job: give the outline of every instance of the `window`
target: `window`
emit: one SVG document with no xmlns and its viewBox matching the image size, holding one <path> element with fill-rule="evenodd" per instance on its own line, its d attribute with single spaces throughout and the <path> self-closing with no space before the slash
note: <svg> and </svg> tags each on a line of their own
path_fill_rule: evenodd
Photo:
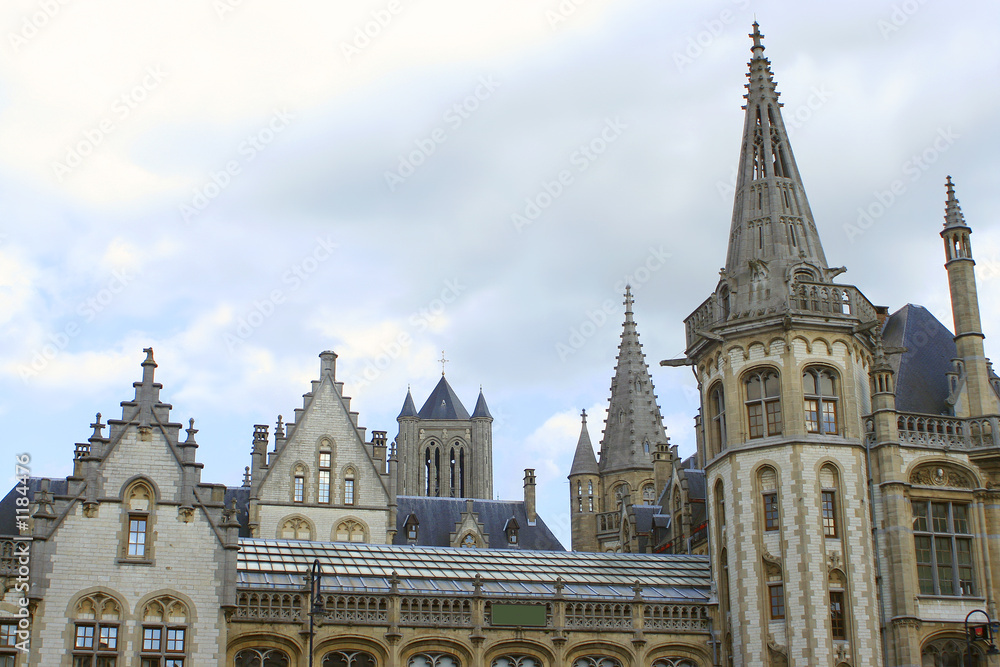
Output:
<svg viewBox="0 0 1000 667">
<path fill-rule="evenodd" d="M 832 636 L 834 640 L 847 640 L 845 618 L 844 595 L 843 591 L 830 591 L 830 605 Z"/>
<path fill-rule="evenodd" d="M 140 667 L 183 667 L 185 663 L 187 634 L 187 611 L 185 605 L 178 600 L 166 596 L 148 602 L 143 613 L 142 638 L 140 656 Z"/>
<path fill-rule="evenodd" d="M 507 522 L 504 528 L 504 530 L 507 540 L 509 546 L 516 546 L 518 542 L 518 538 L 519 526 L 516 520 L 512 516 Z"/>
<path fill-rule="evenodd" d="M 573 667 L 621 667 L 621 662 L 614 658 L 606 656 L 596 655 L 589 655 L 578 658 L 572 663 Z"/>
<path fill-rule="evenodd" d="M 830 370 L 819 368 L 808 368 L 803 374 L 803 382 L 804 404 L 807 433 L 835 434 L 839 433 L 838 420 L 838 411 L 837 376 Z"/>
<path fill-rule="evenodd" d="M 653 484 L 647 484 L 643 486 L 642 491 L 643 505 L 654 505 L 656 500 L 655 495 L 655 488 Z"/>
<path fill-rule="evenodd" d="M 150 524 L 154 495 L 151 487 L 144 482 L 140 481 L 130 486 L 124 494 L 126 515 L 125 516 L 125 540 L 122 555 L 125 560 L 148 561 L 151 557 L 150 530 Z"/>
<path fill-rule="evenodd" d="M 763 493 L 764 514 L 765 522 L 765 530 L 772 531 L 779 529 L 779 517 L 777 493 L 775 492 Z"/>
<path fill-rule="evenodd" d="M 377 667 L 377 663 L 374 656 L 364 651 L 348 650 L 346 651 L 336 651 L 326 654 L 323 659 L 322 667 Z M 443 667 L 446 663 L 441 663 Z"/>
<path fill-rule="evenodd" d="M 768 436 L 781 435 L 783 428 L 780 395 L 780 385 L 777 373 L 771 370 L 765 370 L 752 373 L 744 380 L 746 394 L 746 405 L 750 439 L 759 438 Z"/>
<path fill-rule="evenodd" d="M 75 622 L 73 632 L 73 667 L 117 667 L 119 650 L 120 607 L 114 599 L 102 594 L 98 593 L 82 599 L 78 602 L 75 613 Z M 8 664 L 14 665 L 12 657 Z M 10 627 L 13 632 L 14 625 L 5 627 Z"/>
<path fill-rule="evenodd" d="M 277 649 L 259 648 L 252 648 L 240 651 L 235 658 L 235 667 L 289 667 L 289 661 L 287 655 L 282 651 Z"/>
<path fill-rule="evenodd" d="M 593 482 L 588 480 L 588 512 L 594 512 L 593 491 Z"/>
<path fill-rule="evenodd" d="M 724 394 L 721 383 L 713 388 L 710 394 L 709 406 L 711 423 L 710 428 L 710 434 L 713 453 L 717 453 L 727 448 L 727 437 L 725 419 L 725 405 Z"/>
<path fill-rule="evenodd" d="M 301 465 L 297 465 L 295 469 L 293 481 L 293 502 L 300 503 L 304 503 L 305 487 L 305 468 Z"/>
<path fill-rule="evenodd" d="M 407 667 L 461 667 L 461 662 L 456 656 L 444 653 L 421 653 L 410 657 L 407 663 Z"/>
<path fill-rule="evenodd" d="M 461 547 L 466 548 L 477 548 L 478 544 L 476 539 L 471 533 L 466 535 L 465 535 L 461 542 Z"/>
<path fill-rule="evenodd" d="M 973 575 L 973 547 L 969 519 L 969 505 L 964 503 L 944 502 L 912 501 L 913 527 L 919 586 L 921 595 L 970 596 L 976 595 Z"/>
<path fill-rule="evenodd" d="M 824 536 L 833 538 L 837 537 L 836 508 L 836 492 L 832 490 L 824 490 L 822 493 L 822 517 Z"/>
<path fill-rule="evenodd" d="M 129 515 L 129 530 L 127 552 L 126 556 L 144 558 L 146 554 L 147 522 L 146 517 L 142 515 Z"/>
<path fill-rule="evenodd" d="M 318 502 L 323 503 L 330 503 L 330 480 L 331 452 L 322 450 L 319 454 L 318 468 L 319 466 L 318 477 Z"/>
<path fill-rule="evenodd" d="M 785 619 L 785 609 L 783 587 L 782 583 L 768 584 L 770 608 L 770 618 L 774 620 Z"/>
<path fill-rule="evenodd" d="M 349 468 L 345 473 L 344 486 L 344 505 L 355 505 L 355 487 L 354 472 L 353 468 Z"/>
<path fill-rule="evenodd" d="M 418 530 L 419 522 L 415 514 L 410 514 L 405 521 L 405 528 L 407 540 L 412 541 L 416 541 L 418 537 Z"/>
<path fill-rule="evenodd" d="M 988 664 L 977 647 L 973 648 L 971 662 L 967 650 L 967 646 L 964 638 L 948 638 L 935 641 L 924 647 L 921 654 L 923 667 L 979 667 Z"/>
<path fill-rule="evenodd" d="M 491 667 L 542 667 L 543 663 L 535 657 L 523 655 L 507 655 L 495 658 L 491 663 Z"/>
<path fill-rule="evenodd" d="M 0 626 L 0 667 L 14 667 L 16 658 L 17 630 L 17 623 L 2 623 Z"/>
</svg>

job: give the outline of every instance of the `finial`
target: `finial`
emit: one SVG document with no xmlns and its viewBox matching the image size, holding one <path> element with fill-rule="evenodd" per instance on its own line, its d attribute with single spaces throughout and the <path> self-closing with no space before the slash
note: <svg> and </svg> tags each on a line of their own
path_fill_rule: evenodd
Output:
<svg viewBox="0 0 1000 667">
<path fill-rule="evenodd" d="M 449 362 L 450 360 L 445 359 L 445 354 L 443 350 L 442 351 L 442 356 L 440 360 L 438 360 L 442 365 L 442 376 L 445 376 L 445 364 Z"/>
<path fill-rule="evenodd" d="M 153 347 L 145 348 L 144 347 L 143 352 L 147 355 L 145 359 L 142 363 L 142 365 L 152 364 L 155 368 L 156 364 L 153 357 Z"/>
<path fill-rule="evenodd" d="M 964 215 L 961 210 L 958 199 L 955 197 L 954 184 L 950 175 L 946 179 L 946 188 L 947 194 L 944 227 L 966 226 Z"/>
<path fill-rule="evenodd" d="M 243 488 L 249 488 L 251 485 L 251 478 L 250 467 L 246 465 L 243 480 Z"/>
<path fill-rule="evenodd" d="M 587 416 L 586 411 L 584 408 L 581 413 L 582 421 L 583 424 L 586 424 L 587 420 Z"/>
<path fill-rule="evenodd" d="M 753 40 L 753 45 L 751 49 L 754 55 L 754 58 L 763 58 L 762 53 L 765 47 L 762 44 L 762 39 L 763 35 L 759 30 L 759 25 L 755 19 L 752 25 L 754 31 L 749 35 Z"/>
<path fill-rule="evenodd" d="M 101 423 L 102 414 L 99 411 L 96 415 L 95 422 L 90 425 L 94 430 L 90 440 L 102 439 L 102 431 L 105 425 Z"/>
<path fill-rule="evenodd" d="M 279 413 L 277 420 L 275 434 L 275 438 L 284 438 L 285 436 L 283 418 Z"/>
<path fill-rule="evenodd" d="M 194 418 L 189 418 L 189 427 L 186 431 L 187 435 L 186 444 L 188 443 L 195 444 L 195 434 L 199 431 L 193 427 L 195 422 Z"/>
</svg>

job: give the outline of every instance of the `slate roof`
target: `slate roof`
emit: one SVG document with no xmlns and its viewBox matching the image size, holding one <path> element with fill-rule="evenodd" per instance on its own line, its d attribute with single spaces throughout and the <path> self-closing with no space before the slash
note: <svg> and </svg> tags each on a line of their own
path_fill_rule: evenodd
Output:
<svg viewBox="0 0 1000 667">
<path fill-rule="evenodd" d="M 529 526 L 524 501 L 503 501 L 475 499 L 473 503 L 473 512 L 478 515 L 478 522 L 483 524 L 483 532 L 488 535 L 490 548 L 506 551 L 529 550 L 545 550 L 564 551 L 565 549 L 540 517 L 536 516 L 535 526 Z M 466 499 L 433 497 L 399 496 L 397 500 L 397 531 L 393 544 L 406 545 L 407 541 L 404 526 L 408 515 L 415 514 L 419 525 L 417 545 L 450 547 L 450 534 L 456 529 L 466 508 Z M 504 533 L 504 526 L 512 516 L 519 525 L 517 549 L 508 547 Z"/>
<path fill-rule="evenodd" d="M 473 413 L 472 418 L 492 418 L 485 399 L 482 389 L 481 388 Z"/>
<path fill-rule="evenodd" d="M 419 411 L 418 415 L 421 419 L 434 420 L 470 420 L 470 415 L 444 376 L 442 375 L 441 379 L 427 400 Z"/>
<path fill-rule="evenodd" d="M 404 403 L 400 413 L 397 418 L 406 417 L 414 417 L 418 416 L 410 390 L 408 389 Z"/>
<path fill-rule="evenodd" d="M 954 370 L 952 361 L 957 355 L 953 334 L 924 307 L 913 304 L 908 304 L 891 315 L 884 324 L 882 335 L 885 347 L 904 347 L 908 350 L 901 355 L 889 355 L 889 361 L 895 373 L 896 409 L 902 412 L 914 412 L 930 414 L 949 414 L 949 407 L 946 400 L 950 393 L 946 372 Z"/>
<path fill-rule="evenodd" d="M 249 510 L 250 488 L 246 487 L 227 487 L 224 498 L 225 498 L 225 507 L 230 508 L 234 499 L 236 501 L 237 517 L 240 526 L 239 533 L 240 537 L 250 537 L 249 520 Z"/>
<path fill-rule="evenodd" d="M 21 494 L 18 490 L 18 485 L 15 485 L 0 502 L 0 535 L 19 535 L 19 531 L 16 525 L 16 503 Z M 49 489 L 50 493 L 55 496 L 67 494 L 68 482 L 64 479 L 51 479 Z M 27 484 L 28 490 L 27 494 L 29 499 L 33 501 L 35 494 L 40 488 L 42 478 L 33 477 L 28 479 Z"/>
<path fill-rule="evenodd" d="M 321 562 L 322 590 L 385 593 L 390 589 L 389 577 L 396 571 L 400 592 L 421 591 L 436 593 L 472 594 L 476 575 L 481 576 L 483 593 L 493 596 L 512 595 L 550 598 L 555 595 L 554 581 L 560 576 L 564 584 L 563 595 L 567 597 L 599 597 L 632 599 L 636 580 L 643 587 L 642 596 L 647 601 L 705 602 L 709 599 L 711 580 L 709 561 L 706 556 L 597 553 L 448 548 L 277 540 L 240 539 L 237 586 L 244 588 L 300 588 L 315 558 Z"/>
<path fill-rule="evenodd" d="M 578 474 L 585 474 L 598 475 L 599 471 L 597 462 L 587 427 L 585 411 L 582 416 L 582 426 L 569 476 L 571 477 Z"/>
</svg>

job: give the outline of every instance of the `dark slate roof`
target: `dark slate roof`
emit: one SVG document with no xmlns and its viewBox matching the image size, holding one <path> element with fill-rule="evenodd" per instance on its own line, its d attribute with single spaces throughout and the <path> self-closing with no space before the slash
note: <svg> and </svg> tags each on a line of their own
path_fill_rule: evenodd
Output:
<svg viewBox="0 0 1000 667">
<path fill-rule="evenodd" d="M 397 418 L 406 417 L 414 417 L 418 416 L 410 390 L 408 389 L 404 403 L 400 413 Z"/>
<path fill-rule="evenodd" d="M 230 508 L 234 499 L 236 501 L 237 517 L 240 526 L 239 533 L 239 537 L 250 537 L 249 520 L 249 510 L 250 489 L 246 487 L 227 487 L 225 495 L 225 507 Z"/>
<path fill-rule="evenodd" d="M 712 582 L 709 561 L 706 556 L 621 553 L 596 553 L 452 548 L 279 540 L 241 539 L 237 565 L 237 584 L 239 588 L 300 589 L 314 561 L 320 560 L 322 577 L 321 586 L 324 591 L 362 591 L 379 594 L 389 593 L 393 574 L 397 575 L 399 592 L 422 591 L 454 595 L 473 595 L 478 574 L 485 595 L 549 598 L 554 597 L 557 577 L 563 581 L 562 595 L 571 598 L 612 598 L 627 601 L 634 596 L 633 585 L 638 581 L 646 601 L 700 603 L 708 601 Z"/>
<path fill-rule="evenodd" d="M 443 375 L 441 379 L 419 412 L 419 418 L 432 420 L 470 420 L 470 415 Z"/>
<path fill-rule="evenodd" d="M 492 418 L 485 399 L 482 389 L 481 388 L 472 417 L 475 418 Z"/>
<path fill-rule="evenodd" d="M 895 372 L 896 408 L 902 412 L 914 412 L 932 414 L 947 414 L 949 410 L 946 400 L 950 393 L 946 372 L 954 370 L 952 361 L 957 355 L 953 334 L 924 307 L 913 304 L 908 304 L 895 312 L 886 320 L 882 334 L 885 347 L 904 347 L 908 350 L 901 355 L 889 355 L 889 361 Z"/>
<path fill-rule="evenodd" d="M 652 529 L 653 523 L 653 517 L 661 511 L 660 507 L 649 505 L 633 505 L 632 507 L 635 513 L 636 521 L 636 529 L 638 532 L 647 533 Z"/>
<path fill-rule="evenodd" d="M 17 498 L 21 496 L 18 485 L 15 485 L 0 502 L 0 535 L 18 535 L 19 531 L 16 525 L 16 506 Z M 49 490 L 53 496 L 66 495 L 68 484 L 65 479 L 51 479 Z M 33 500 L 36 492 L 40 489 L 42 478 L 33 477 L 27 480 L 27 495 L 29 500 Z"/>
<path fill-rule="evenodd" d="M 692 469 L 686 469 L 684 473 L 688 483 L 688 498 L 692 500 L 698 499 L 703 501 L 706 497 L 706 479 L 704 470 Z"/>
<path fill-rule="evenodd" d="M 450 546 L 450 535 L 459 523 L 466 508 L 466 499 L 457 498 L 398 496 L 397 501 L 397 532 L 393 544 L 407 544 L 404 524 L 409 514 L 415 514 L 419 524 L 417 545 L 432 546 L 445 547 Z M 487 535 L 490 549 L 508 549 L 503 529 L 506 523 L 513 516 L 519 525 L 518 538 L 518 549 L 523 550 L 548 550 L 565 551 L 563 547 L 541 518 L 536 515 L 536 525 L 529 526 L 523 501 L 501 501 L 474 499 L 473 510 Z"/>
<path fill-rule="evenodd" d="M 586 423 L 586 417 L 583 416 L 581 430 L 569 476 L 580 474 L 584 474 L 599 475 L 599 470 L 596 458 L 590 438 Z"/>
</svg>

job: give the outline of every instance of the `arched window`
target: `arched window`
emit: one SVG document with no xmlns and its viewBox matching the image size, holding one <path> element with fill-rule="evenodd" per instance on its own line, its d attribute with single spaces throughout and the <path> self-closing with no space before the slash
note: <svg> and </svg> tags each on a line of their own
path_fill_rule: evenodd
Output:
<svg viewBox="0 0 1000 667">
<path fill-rule="evenodd" d="M 803 382 L 804 404 L 807 432 L 837 435 L 839 431 L 838 410 L 838 379 L 834 371 L 823 368 L 813 367 L 806 369 L 803 375 Z"/>
<path fill-rule="evenodd" d="M 721 319 L 723 322 L 729 319 L 731 308 L 730 292 L 729 287 L 724 285 L 719 292 L 719 302 L 721 314 Z"/>
<path fill-rule="evenodd" d="M 335 533 L 335 541 L 342 542 L 354 542 L 358 543 L 366 541 L 366 528 L 361 522 L 349 519 L 340 522 L 337 526 Z"/>
<path fill-rule="evenodd" d="M 439 497 L 441 493 L 441 448 L 437 442 L 431 441 L 426 448 L 424 454 L 424 463 L 422 471 L 424 478 L 424 494 L 427 496 Z"/>
<path fill-rule="evenodd" d="M 780 395 L 780 384 L 778 374 L 769 368 L 749 373 L 744 379 L 749 435 L 750 439 L 779 435 L 783 432 L 783 426 Z"/>
<path fill-rule="evenodd" d="M 624 482 L 615 486 L 613 492 L 613 496 L 617 505 L 619 508 L 623 505 L 625 497 L 630 495 L 628 483 Z"/>
<path fill-rule="evenodd" d="M 155 505 L 154 493 L 151 486 L 144 481 L 137 481 L 127 488 L 124 495 L 125 514 L 124 515 L 126 540 L 122 546 L 122 559 L 128 561 L 149 562 L 152 558 L 152 532 L 151 527 Z"/>
<path fill-rule="evenodd" d="M 299 503 L 303 503 L 305 498 L 305 477 L 306 471 L 304 466 L 300 464 L 295 466 L 293 478 L 293 502 Z"/>
<path fill-rule="evenodd" d="M 331 465 L 332 453 L 324 441 L 323 449 L 320 450 L 318 460 L 318 502 L 323 503 L 329 503 L 331 498 L 330 488 L 331 474 Z"/>
<path fill-rule="evenodd" d="M 655 493 L 655 489 L 654 484 L 648 483 L 643 486 L 642 491 L 642 497 L 644 505 L 653 505 L 656 500 Z"/>
<path fill-rule="evenodd" d="M 240 651 L 235 658 L 235 667 L 289 667 L 289 660 L 287 654 L 279 649 L 257 648 L 251 648 Z"/>
<path fill-rule="evenodd" d="M 588 480 L 588 512 L 594 512 L 593 493 L 593 482 Z"/>
<path fill-rule="evenodd" d="M 142 619 L 142 641 L 140 649 L 141 663 L 143 667 L 183 667 L 187 656 L 188 634 L 188 611 L 183 602 L 169 596 L 164 596 L 150 601 L 144 607 Z"/>
<path fill-rule="evenodd" d="M 711 422 L 710 429 L 710 441 L 712 454 L 716 454 L 721 451 L 726 449 L 727 445 L 727 435 L 725 419 L 725 406 L 724 391 L 721 383 L 717 383 L 710 391 L 709 402 L 709 413 Z"/>
<path fill-rule="evenodd" d="M 344 496 L 343 501 L 345 505 L 354 505 L 355 503 L 356 492 L 355 485 L 355 471 L 353 467 L 349 467 L 345 470 L 344 477 Z"/>
<path fill-rule="evenodd" d="M 408 658 L 407 667 L 461 667 L 461 663 L 458 657 L 445 653 L 420 653 Z"/>
<path fill-rule="evenodd" d="M 542 667 L 543 663 L 537 658 L 532 656 L 513 654 L 496 657 L 491 663 L 491 667 Z"/>
<path fill-rule="evenodd" d="M 832 465 L 826 464 L 820 470 L 822 524 L 825 537 L 835 538 L 839 535 L 837 514 L 839 510 L 837 497 L 839 484 L 837 471 Z"/>
<path fill-rule="evenodd" d="M 668 658 L 661 658 L 654 661 L 652 667 L 697 667 L 695 663 L 685 658 L 681 657 L 672 658 L 666 657 Z"/>
<path fill-rule="evenodd" d="M 121 605 L 113 598 L 101 593 L 96 593 L 81 599 L 77 604 L 74 617 L 74 641 L 72 653 L 74 666 L 108 665 L 112 666 L 117 664 L 119 653 L 119 634 L 121 619 Z"/>
<path fill-rule="evenodd" d="M 622 667 L 622 663 L 617 659 L 612 657 L 600 655 L 590 655 L 577 658 L 573 663 L 573 667 Z"/>
<path fill-rule="evenodd" d="M 279 532 L 278 537 L 282 539 L 309 540 L 313 539 L 312 527 L 308 520 L 302 517 L 291 517 L 282 522 Z"/>
<path fill-rule="evenodd" d="M 931 642 L 924 647 L 921 654 L 923 667 L 966 667 L 970 665 L 974 667 L 979 667 L 986 664 L 978 647 L 973 646 L 971 660 L 966 652 L 967 648 L 964 638 L 945 638 Z"/>
<path fill-rule="evenodd" d="M 374 656 L 366 651 L 354 650 L 338 650 L 326 654 L 323 659 L 322 667 L 377 667 L 377 662 Z"/>
<path fill-rule="evenodd" d="M 472 533 L 467 533 L 463 538 L 460 543 L 462 548 L 478 548 L 479 546 L 478 541 Z"/>
<path fill-rule="evenodd" d="M 582 482 L 578 481 L 577 486 L 577 511 L 582 513 L 583 509 L 583 503 Z"/>
<path fill-rule="evenodd" d="M 765 531 L 773 531 L 780 529 L 780 515 L 777 490 L 777 477 L 775 469 L 769 466 L 763 466 L 758 473 L 758 483 L 763 503 L 763 522 Z"/>
<path fill-rule="evenodd" d="M 456 440 L 453 445 L 450 451 L 450 497 L 465 497 L 465 484 L 466 468 L 464 448 L 462 442 Z"/>
</svg>

